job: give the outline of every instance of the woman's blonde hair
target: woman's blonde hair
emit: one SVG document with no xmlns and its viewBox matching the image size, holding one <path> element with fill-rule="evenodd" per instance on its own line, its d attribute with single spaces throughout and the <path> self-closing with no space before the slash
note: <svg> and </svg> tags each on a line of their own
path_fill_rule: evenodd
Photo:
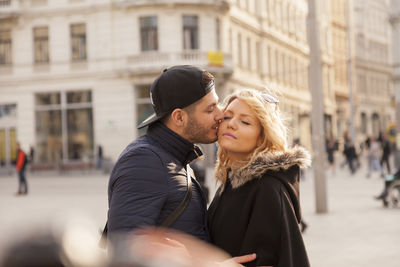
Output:
<svg viewBox="0 0 400 267">
<path fill-rule="evenodd" d="M 287 147 L 287 129 L 285 125 L 283 117 L 278 106 L 278 100 L 270 94 L 252 89 L 243 89 L 230 95 L 224 100 L 223 111 L 225 111 L 230 103 L 236 99 L 240 100 L 247 104 L 254 113 L 261 125 L 261 130 L 262 144 L 256 147 L 248 161 L 233 164 L 229 159 L 227 152 L 221 147 L 218 150 L 218 158 L 215 173 L 217 181 L 221 182 L 224 187 L 227 177 L 228 168 L 246 167 L 252 163 L 258 155 L 265 153 L 277 151 L 286 151 Z"/>
</svg>

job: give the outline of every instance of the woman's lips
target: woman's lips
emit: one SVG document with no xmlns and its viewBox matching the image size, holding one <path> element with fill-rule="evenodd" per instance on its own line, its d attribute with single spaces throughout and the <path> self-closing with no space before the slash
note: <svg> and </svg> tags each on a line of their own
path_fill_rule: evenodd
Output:
<svg viewBox="0 0 400 267">
<path fill-rule="evenodd" d="M 237 138 L 233 135 L 229 133 L 223 133 L 223 136 L 230 138 L 236 139 Z"/>
</svg>

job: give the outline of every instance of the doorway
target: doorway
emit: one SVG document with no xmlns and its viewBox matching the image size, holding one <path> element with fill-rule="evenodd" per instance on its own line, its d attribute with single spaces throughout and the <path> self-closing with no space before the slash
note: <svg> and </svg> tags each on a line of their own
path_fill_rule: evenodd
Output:
<svg viewBox="0 0 400 267">
<path fill-rule="evenodd" d="M 4 104 L 0 106 L 0 168 L 9 168 L 16 163 L 17 153 L 16 149 L 17 145 L 16 124 L 16 104 Z"/>
</svg>

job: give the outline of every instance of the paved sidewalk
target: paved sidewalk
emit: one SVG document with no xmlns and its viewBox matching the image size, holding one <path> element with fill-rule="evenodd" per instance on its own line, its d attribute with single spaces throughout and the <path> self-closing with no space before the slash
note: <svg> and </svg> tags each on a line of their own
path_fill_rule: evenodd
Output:
<svg viewBox="0 0 400 267">
<path fill-rule="evenodd" d="M 348 170 L 337 168 L 335 177 L 329 171 L 327 175 L 328 201 L 328 214 L 316 214 L 314 181 L 312 171 L 308 171 L 306 181 L 302 181 L 301 201 L 303 208 L 303 217 L 309 225 L 305 233 L 304 237 L 312 266 L 319 267 L 372 267 L 376 266 L 395 267 L 400 266 L 400 208 L 394 209 L 383 208 L 382 203 L 373 198 L 383 190 L 383 179 L 376 173 L 367 179 L 365 169 L 361 169 L 354 175 L 350 175 Z"/>
<path fill-rule="evenodd" d="M 389 209 L 383 208 L 381 203 L 372 198 L 382 190 L 383 182 L 377 173 L 369 179 L 365 179 L 366 170 L 361 170 L 352 177 L 346 170 L 338 169 L 335 177 L 327 175 L 329 213 L 320 215 L 315 213 L 315 201 L 312 171 L 308 171 L 306 180 L 302 181 L 301 197 L 304 217 L 309 226 L 304 236 L 312 267 L 374 267 L 378 266 L 391 267 L 400 267 L 400 209 Z M 108 176 L 93 173 L 84 175 L 80 174 L 65 176 L 46 174 L 45 176 L 37 174 L 33 175 L 28 174 L 28 179 L 30 194 L 25 197 L 18 197 L 14 196 L 17 186 L 17 176 L 10 177 L 0 176 L 0 257 L 2 250 L 9 240 L 29 229 L 33 226 L 59 218 L 70 213 L 81 213 L 91 219 L 98 228 L 102 228 L 106 219 L 107 203 L 107 188 Z"/>
</svg>

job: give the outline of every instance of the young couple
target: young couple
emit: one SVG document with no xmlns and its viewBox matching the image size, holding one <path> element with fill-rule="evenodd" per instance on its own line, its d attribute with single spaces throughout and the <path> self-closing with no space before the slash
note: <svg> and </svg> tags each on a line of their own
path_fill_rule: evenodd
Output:
<svg viewBox="0 0 400 267">
<path fill-rule="evenodd" d="M 246 266 L 304 267 L 309 265 L 308 258 L 298 224 L 301 220 L 299 193 L 299 180 L 300 168 L 308 166 L 310 162 L 309 154 L 300 147 L 288 148 L 286 137 L 286 130 L 279 111 L 277 99 L 271 95 L 254 90 L 242 90 L 228 97 L 222 111 L 218 107 L 218 97 L 215 91 L 213 75 L 192 66 L 185 65 L 172 67 L 164 71 L 153 83 L 150 89 L 150 96 L 155 113 L 139 125 L 139 128 L 149 126 L 146 135 L 140 137 L 127 146 L 120 156 L 111 174 L 109 183 L 108 240 L 112 241 L 122 232 L 128 232 L 148 226 L 164 226 L 169 215 L 175 212 L 187 195 L 189 179 L 192 183 L 190 200 L 178 217 L 168 224 L 169 228 L 181 231 L 217 246 Z M 189 170 L 186 166 L 203 153 L 194 143 L 212 143 L 218 140 L 219 145 L 218 160 L 215 174 L 220 186 L 208 210 L 204 195 L 200 186 L 193 176 L 187 175 Z"/>
</svg>

